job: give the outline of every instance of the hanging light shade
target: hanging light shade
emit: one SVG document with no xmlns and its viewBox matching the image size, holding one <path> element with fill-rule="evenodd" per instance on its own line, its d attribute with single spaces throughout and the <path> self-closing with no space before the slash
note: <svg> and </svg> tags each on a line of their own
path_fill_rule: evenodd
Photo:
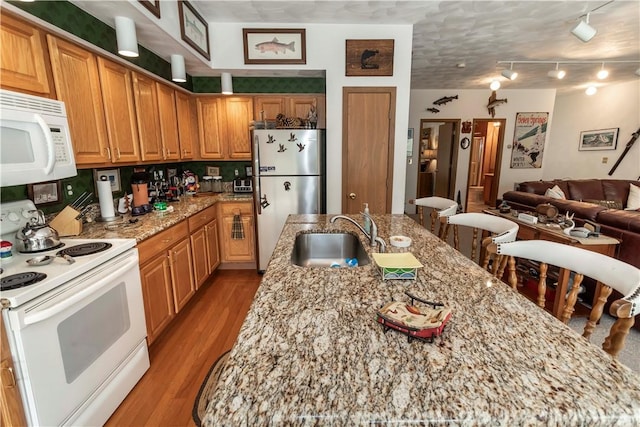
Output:
<svg viewBox="0 0 640 427">
<path fill-rule="evenodd" d="M 514 80 L 517 78 L 518 74 L 517 72 L 513 71 L 513 63 L 511 63 L 510 69 L 506 70 L 506 69 L 502 71 L 501 75 L 506 78 L 510 80 Z"/>
<path fill-rule="evenodd" d="M 120 16 L 116 16 L 115 19 L 116 33 L 118 52 L 121 55 L 129 57 L 139 57 L 137 39 L 135 26 L 135 22 L 131 18 Z"/>
<path fill-rule="evenodd" d="M 231 74 L 227 72 L 223 72 L 222 74 L 221 72 L 221 90 L 222 94 L 228 95 L 233 94 L 233 89 L 232 76 Z"/>
<path fill-rule="evenodd" d="M 589 24 L 589 18 L 590 14 L 587 14 L 586 18 L 586 22 L 582 20 L 571 30 L 571 33 L 575 35 L 579 39 L 585 43 L 591 40 L 596 34 L 597 30 Z"/>
<path fill-rule="evenodd" d="M 177 82 L 186 82 L 186 72 L 184 58 L 182 55 L 174 54 L 171 57 L 171 63 L 172 81 Z"/>
</svg>

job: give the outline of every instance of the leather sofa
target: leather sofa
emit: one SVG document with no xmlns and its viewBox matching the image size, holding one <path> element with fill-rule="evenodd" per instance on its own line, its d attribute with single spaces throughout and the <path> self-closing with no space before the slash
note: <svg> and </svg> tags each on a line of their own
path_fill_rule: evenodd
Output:
<svg viewBox="0 0 640 427">
<path fill-rule="evenodd" d="M 620 243 L 617 248 L 615 257 L 625 262 L 640 268 L 640 211 L 632 211 L 613 208 L 614 203 L 623 208 L 626 207 L 629 194 L 630 183 L 640 187 L 640 181 L 630 180 L 598 179 L 530 181 L 517 184 L 515 190 L 506 192 L 503 196 L 503 200 L 512 208 L 517 210 L 534 212 L 537 205 L 545 203 L 549 203 L 558 208 L 559 213 L 563 215 L 567 212 L 575 214 L 574 219 L 576 226 L 582 226 L 585 220 L 590 220 L 600 225 L 602 234 L 618 239 Z M 559 199 L 545 196 L 546 191 L 557 185 L 563 191 L 566 199 Z M 635 328 L 640 329 L 640 320 L 636 319 Z"/>
</svg>

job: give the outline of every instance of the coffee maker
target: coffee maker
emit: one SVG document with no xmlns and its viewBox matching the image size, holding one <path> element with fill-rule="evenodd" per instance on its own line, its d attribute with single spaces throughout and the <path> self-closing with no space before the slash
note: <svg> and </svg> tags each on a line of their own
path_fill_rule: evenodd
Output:
<svg viewBox="0 0 640 427">
<path fill-rule="evenodd" d="M 133 205 L 131 209 L 132 216 L 142 215 L 151 211 L 152 207 L 149 202 L 148 185 L 148 174 L 145 172 L 136 172 L 132 174 L 131 183 L 133 199 Z"/>
</svg>

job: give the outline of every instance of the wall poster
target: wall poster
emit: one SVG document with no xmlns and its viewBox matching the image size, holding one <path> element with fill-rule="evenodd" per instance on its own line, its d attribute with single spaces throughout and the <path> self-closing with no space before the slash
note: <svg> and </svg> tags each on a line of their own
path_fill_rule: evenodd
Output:
<svg viewBox="0 0 640 427">
<path fill-rule="evenodd" d="M 541 168 L 548 120 L 548 112 L 527 112 L 525 113 L 517 113 L 516 118 L 510 168 L 514 169 L 533 168 Z"/>
</svg>

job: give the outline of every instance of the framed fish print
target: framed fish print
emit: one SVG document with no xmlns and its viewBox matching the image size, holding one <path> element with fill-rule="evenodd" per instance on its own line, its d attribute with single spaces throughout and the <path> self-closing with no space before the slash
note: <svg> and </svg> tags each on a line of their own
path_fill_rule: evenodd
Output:
<svg viewBox="0 0 640 427">
<path fill-rule="evenodd" d="M 394 39 L 386 39 L 384 40 L 346 40 L 346 76 L 393 76 Z"/>
<path fill-rule="evenodd" d="M 204 19 L 193 7 L 190 3 L 185 0 L 179 0 L 178 3 L 181 36 L 183 40 L 197 51 L 208 60 L 210 59 L 208 24 Z"/>
<path fill-rule="evenodd" d="M 245 64 L 306 64 L 306 34 L 305 29 L 243 29 L 244 51 L 244 60 Z"/>
</svg>

